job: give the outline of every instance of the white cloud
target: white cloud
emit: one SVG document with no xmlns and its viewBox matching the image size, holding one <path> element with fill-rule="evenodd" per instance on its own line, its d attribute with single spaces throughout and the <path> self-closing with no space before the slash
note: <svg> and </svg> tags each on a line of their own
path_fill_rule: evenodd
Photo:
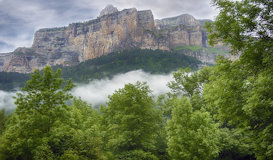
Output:
<svg viewBox="0 0 273 160">
<path fill-rule="evenodd" d="M 15 108 L 14 101 L 15 101 L 12 97 L 16 95 L 16 92 L 9 92 L 1 91 L 0 89 L 0 109 L 4 109 L 3 108 L 8 111 L 10 111 L 14 109 Z"/>
<path fill-rule="evenodd" d="M 147 82 L 147 83 L 152 91 L 152 94 L 155 96 L 169 92 L 171 90 L 165 85 L 172 80 L 172 74 L 164 75 L 153 75 L 139 70 L 135 71 L 131 71 L 124 74 L 119 74 L 115 76 L 111 79 L 95 80 L 91 81 L 87 84 L 77 84 L 79 85 L 72 90 L 72 95 L 76 97 L 81 97 L 81 99 L 85 101 L 94 106 L 98 106 L 104 104 L 108 101 L 108 96 L 113 94 L 117 90 L 124 87 L 124 85 L 130 83 L 134 84 L 138 81 L 143 82 Z M 15 109 L 14 100 L 12 97 L 16 95 L 16 92 L 6 92 L 0 90 L 0 109 L 4 108 L 8 111 Z"/>
<path fill-rule="evenodd" d="M 101 104 L 105 104 L 108 100 L 108 96 L 114 93 L 114 91 L 124 87 L 124 85 L 130 83 L 134 84 L 138 81 L 143 82 L 147 82 L 147 83 L 152 91 L 153 95 L 157 95 L 169 92 L 170 91 L 168 87 L 166 86 L 168 82 L 172 80 L 172 74 L 164 75 L 152 75 L 148 73 L 146 73 L 140 70 L 136 70 L 138 71 L 132 71 L 124 74 L 120 74 L 115 76 L 111 79 L 96 80 L 92 81 L 87 84 L 83 85 L 78 85 L 72 92 L 72 94 L 76 97 L 81 97 L 82 100 L 86 101 L 94 106 L 97 106 Z"/>
</svg>

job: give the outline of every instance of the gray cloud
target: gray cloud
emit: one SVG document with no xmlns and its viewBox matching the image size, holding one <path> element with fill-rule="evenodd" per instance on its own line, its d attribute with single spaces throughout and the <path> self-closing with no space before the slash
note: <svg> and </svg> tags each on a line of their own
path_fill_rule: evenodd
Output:
<svg viewBox="0 0 273 160">
<path fill-rule="evenodd" d="M 155 96 L 166 93 L 170 91 L 166 84 L 172 80 L 172 74 L 164 75 L 152 75 L 139 70 L 136 71 L 132 71 L 124 74 L 120 74 L 115 76 L 111 79 L 95 80 L 91 81 L 87 84 L 79 84 L 75 87 L 71 93 L 74 97 L 79 97 L 83 100 L 94 106 L 98 106 L 104 104 L 108 101 L 108 96 L 114 93 L 114 91 L 124 87 L 125 84 L 132 83 L 134 84 L 138 81 L 143 82 L 147 82 L 147 83 L 152 91 L 152 94 Z M 11 97 L 16 95 L 16 92 L 6 92 L 0 90 L 0 109 L 4 108 L 9 111 L 13 110 L 15 108 L 14 101 L 15 100 Z"/>
<path fill-rule="evenodd" d="M 208 18 L 213 19 L 217 13 L 214 8 L 210 8 L 210 0 L 137 0 L 0 0 L 0 41 L 7 43 L 6 47 L 0 47 L 0 53 L 14 50 L 17 47 L 30 47 L 32 43 L 34 32 L 38 29 L 42 28 L 66 26 L 70 23 L 84 21 L 96 18 L 99 14 L 100 10 L 104 8 L 108 4 L 113 4 L 120 10 L 134 7 L 140 10 L 147 9 L 151 9 L 157 19 L 166 17 L 175 16 L 185 13 L 191 14 L 197 18 Z"/>
</svg>

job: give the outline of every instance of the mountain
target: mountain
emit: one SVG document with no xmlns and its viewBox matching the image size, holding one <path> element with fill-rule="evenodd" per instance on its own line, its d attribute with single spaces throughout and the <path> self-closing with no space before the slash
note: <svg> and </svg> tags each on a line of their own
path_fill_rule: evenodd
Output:
<svg viewBox="0 0 273 160">
<path fill-rule="evenodd" d="M 205 63 L 214 63 L 216 55 L 210 53 L 202 48 L 207 48 L 207 38 L 206 33 L 203 27 L 204 20 L 198 21 L 191 15 L 185 14 L 175 17 L 155 21 L 151 10 L 138 11 L 134 8 L 119 11 L 111 5 L 109 5 L 101 11 L 100 16 L 93 20 L 82 23 L 73 23 L 66 27 L 41 29 L 35 33 L 33 44 L 31 48 L 18 48 L 13 52 L 7 55 L 0 57 L 0 71 L 11 72 L 29 73 L 37 69 L 41 69 L 46 65 L 56 66 L 55 65 L 71 66 L 87 60 L 102 56 L 117 51 L 128 50 L 137 48 L 142 49 L 161 50 L 165 50 L 169 51 L 186 46 L 197 47 L 202 47 L 199 51 L 193 51 L 189 49 L 184 53 L 194 57 Z"/>
</svg>

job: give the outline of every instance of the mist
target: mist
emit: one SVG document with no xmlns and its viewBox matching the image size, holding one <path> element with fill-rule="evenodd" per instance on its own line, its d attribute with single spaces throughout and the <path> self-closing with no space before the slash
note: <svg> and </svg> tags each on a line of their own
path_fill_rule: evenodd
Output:
<svg viewBox="0 0 273 160">
<path fill-rule="evenodd" d="M 95 80 L 91 81 L 87 84 L 83 85 L 80 84 L 75 87 L 72 92 L 72 95 L 76 97 L 81 97 L 81 99 L 85 101 L 94 106 L 96 106 L 107 103 L 108 97 L 110 95 L 111 95 L 117 90 L 124 87 L 124 85 L 130 83 L 134 84 L 138 81 L 143 82 L 147 82 L 147 84 L 150 88 L 152 90 L 152 94 L 155 96 L 169 92 L 171 90 L 167 87 L 167 83 L 171 81 L 172 79 L 172 74 L 164 75 L 156 75 L 144 72 L 141 70 L 137 70 L 135 71 L 131 71 L 124 74 L 120 74 L 116 75 L 111 79 Z"/>
<path fill-rule="evenodd" d="M 3 108 L 8 112 L 13 111 L 11 110 L 15 109 L 15 106 L 14 101 L 16 100 L 11 97 L 16 96 L 16 92 L 8 92 L 0 90 L 0 109 L 4 109 Z"/>
<path fill-rule="evenodd" d="M 86 84 L 76 84 L 76 87 L 70 93 L 75 97 L 80 98 L 95 107 L 100 105 L 104 105 L 108 100 L 108 96 L 113 94 L 117 90 L 124 87 L 124 85 L 130 83 L 134 84 L 138 81 L 142 82 L 146 82 L 152 91 L 152 95 L 156 97 L 157 96 L 168 92 L 171 90 L 167 87 L 167 83 L 172 80 L 172 74 L 162 75 L 157 75 L 144 72 L 141 70 L 137 70 L 135 71 L 131 71 L 124 74 L 119 74 L 110 79 L 108 78 L 100 80 L 93 80 Z M 11 111 L 15 109 L 14 99 L 11 97 L 16 96 L 16 92 L 8 92 L 0 90 L 0 109 L 4 109 L 7 111 Z"/>
</svg>

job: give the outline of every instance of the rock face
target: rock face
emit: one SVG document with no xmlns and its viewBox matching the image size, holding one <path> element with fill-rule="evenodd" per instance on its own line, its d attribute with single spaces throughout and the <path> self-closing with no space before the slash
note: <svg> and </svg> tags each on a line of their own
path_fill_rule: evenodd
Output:
<svg viewBox="0 0 273 160">
<path fill-rule="evenodd" d="M 110 14 L 117 12 L 118 12 L 118 9 L 112 5 L 107 5 L 100 13 L 99 17 Z"/>
<path fill-rule="evenodd" d="M 152 13 L 150 10 L 138 11 L 134 8 L 119 11 L 111 5 L 109 5 L 101 11 L 100 16 L 96 19 L 88 21 L 84 23 L 73 23 L 66 27 L 59 28 L 41 29 L 36 32 L 35 35 L 33 44 L 31 48 L 19 48 L 7 56 L 0 57 L 0 70 L 10 72 L 18 72 L 29 73 L 36 69 L 40 69 L 47 65 L 74 65 L 86 60 L 98 57 L 116 51 L 134 48 L 149 49 L 171 50 L 178 46 L 193 45 L 206 47 L 206 34 L 198 20 L 191 16 L 186 14 L 175 17 L 155 21 Z"/>
<path fill-rule="evenodd" d="M 193 26 L 201 25 L 199 24 L 201 23 L 192 16 L 188 14 L 182 14 L 182 15 L 175 17 L 167 18 L 160 20 L 155 20 L 156 25 L 158 28 L 159 29 L 167 28 L 176 26 L 180 25 Z"/>
<path fill-rule="evenodd" d="M 67 65 L 73 58 L 72 62 L 81 62 L 85 60 L 94 58 L 114 51 L 132 48 L 142 48 L 161 49 L 158 44 L 158 40 L 153 36 L 151 31 L 155 30 L 152 12 L 148 10 L 146 11 L 138 11 L 134 9 L 128 9 L 99 17 L 97 19 L 89 21 L 85 23 L 75 23 L 71 24 L 67 27 L 50 29 L 42 29 L 36 32 L 32 48 L 38 53 L 55 59 L 54 61 L 49 62 L 50 65 L 62 64 L 66 61 Z M 66 56 L 67 60 L 55 60 L 65 58 Z"/>
</svg>

